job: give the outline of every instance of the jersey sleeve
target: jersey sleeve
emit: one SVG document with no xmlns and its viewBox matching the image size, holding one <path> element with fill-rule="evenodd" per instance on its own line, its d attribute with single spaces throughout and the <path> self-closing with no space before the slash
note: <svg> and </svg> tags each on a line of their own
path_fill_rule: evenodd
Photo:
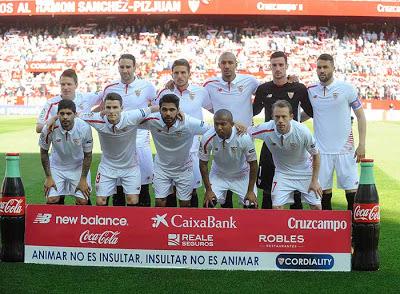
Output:
<svg viewBox="0 0 400 294">
<path fill-rule="evenodd" d="M 126 120 L 127 125 L 131 125 L 129 126 L 135 125 L 139 125 L 151 112 L 150 108 L 147 107 L 147 108 L 131 110 L 125 112 Z"/>
<path fill-rule="evenodd" d="M 264 142 L 267 139 L 270 133 L 274 132 L 273 121 L 268 121 L 270 122 L 263 123 L 257 126 L 252 126 L 248 127 L 247 132 L 251 137 L 263 140 Z"/>
<path fill-rule="evenodd" d="M 346 92 L 347 92 L 347 99 L 349 104 L 354 111 L 362 107 L 362 103 L 358 96 L 358 92 L 356 88 L 353 85 L 349 85 L 349 86 Z"/>
<path fill-rule="evenodd" d="M 103 93 L 89 93 L 87 97 L 89 106 L 91 108 L 98 105 L 102 103 L 102 101 Z"/>
<path fill-rule="evenodd" d="M 148 102 L 148 105 L 154 105 L 158 104 L 157 97 L 157 91 L 155 86 L 151 83 L 149 83 L 149 85 L 146 90 L 146 98 Z"/>
<path fill-rule="evenodd" d="M 264 104 L 262 92 L 262 88 L 263 87 L 259 86 L 256 91 L 255 96 L 255 98 L 253 102 L 253 116 L 257 115 L 261 112 L 265 105 Z"/>
<path fill-rule="evenodd" d="M 197 118 L 189 117 L 187 115 L 187 124 L 191 132 L 195 135 L 202 135 L 207 132 L 210 128 L 210 125 L 201 120 L 195 119 Z"/>
<path fill-rule="evenodd" d="M 201 90 L 203 100 L 202 101 L 202 107 L 210 112 L 213 108 L 211 101 L 210 96 L 208 92 L 204 87 L 202 92 Z"/>
<path fill-rule="evenodd" d="M 257 156 L 254 143 L 250 136 L 246 134 L 242 136 L 244 143 L 244 152 L 246 159 L 247 162 L 257 161 Z"/>
<path fill-rule="evenodd" d="M 87 153 L 92 151 L 93 147 L 93 141 L 91 128 L 88 126 L 84 137 L 82 141 L 83 152 Z"/>
<path fill-rule="evenodd" d="M 300 84 L 299 95 L 300 106 L 309 117 L 313 117 L 313 110 L 309 97 L 307 88 L 302 84 Z"/>
<path fill-rule="evenodd" d="M 40 148 L 44 149 L 45 150 L 49 150 L 51 143 L 52 132 L 49 131 L 47 127 L 47 125 L 46 124 L 43 128 L 39 138 L 39 144 Z"/>
<path fill-rule="evenodd" d="M 49 101 L 47 101 L 41 110 L 39 115 L 37 119 L 37 123 L 40 124 L 44 125 L 49 117 L 51 110 L 53 106 Z"/>
<path fill-rule="evenodd" d="M 198 156 L 199 154 L 199 159 L 203 161 L 209 161 L 212 148 L 212 140 L 214 136 L 215 138 L 215 134 L 211 134 L 210 136 L 203 136 L 203 137 L 200 143 Z"/>
<path fill-rule="evenodd" d="M 311 132 L 306 126 L 302 126 L 303 131 L 305 135 L 305 140 L 304 142 L 306 150 L 312 155 L 315 155 L 319 153 L 319 151 L 316 145 L 316 142 L 314 137 Z"/>
<path fill-rule="evenodd" d="M 260 83 L 254 76 L 250 76 L 250 87 L 252 90 L 252 94 L 255 94 L 258 87 L 259 87 Z"/>
<path fill-rule="evenodd" d="M 105 123 L 104 119 L 101 117 L 100 113 L 88 112 L 90 113 L 83 113 L 79 114 L 79 118 L 80 118 L 91 126 L 97 130 L 101 129 L 102 125 L 106 124 Z"/>
</svg>

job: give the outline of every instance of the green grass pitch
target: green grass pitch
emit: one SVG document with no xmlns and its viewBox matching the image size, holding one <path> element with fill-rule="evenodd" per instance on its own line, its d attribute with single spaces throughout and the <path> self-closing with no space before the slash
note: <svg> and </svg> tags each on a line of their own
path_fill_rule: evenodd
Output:
<svg viewBox="0 0 400 294">
<path fill-rule="evenodd" d="M 381 260 L 380 270 L 376 272 L 358 272 L 344 273 L 322 272 L 287 272 L 265 271 L 256 272 L 234 271 L 208 271 L 176 269 L 155 269 L 88 267 L 38 265 L 16 263 L 0 263 L 0 293 L 154 293 L 270 293 L 400 293 L 400 206 L 399 202 L 400 192 L 400 122 L 369 122 L 367 134 L 367 157 L 375 158 L 375 177 L 381 205 L 381 232 L 379 245 Z M 42 186 L 44 177 L 39 158 L 37 142 L 38 135 L 34 133 L 35 120 L 31 118 L 0 118 L 0 154 L 7 152 L 21 152 L 21 171 L 28 203 L 44 203 Z M 334 190 L 334 208 L 344 209 L 346 205 L 343 191 Z M 99 143 L 95 141 L 94 158 L 92 166 L 92 178 L 94 175 L 100 158 Z M 5 162 L 4 157 L 0 155 L 0 176 L 4 175 Z M 202 190 L 199 195 L 202 199 Z"/>
</svg>

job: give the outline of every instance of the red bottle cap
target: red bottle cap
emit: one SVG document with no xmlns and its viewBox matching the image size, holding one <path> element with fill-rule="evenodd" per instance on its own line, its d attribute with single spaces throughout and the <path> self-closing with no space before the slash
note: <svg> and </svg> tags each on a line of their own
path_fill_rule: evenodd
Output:
<svg viewBox="0 0 400 294">
<path fill-rule="evenodd" d="M 18 156 L 21 154 L 17 153 L 6 153 L 6 156 Z"/>
<path fill-rule="evenodd" d="M 361 159 L 361 162 L 374 162 L 374 160 L 373 159 L 369 159 L 363 158 L 365 159 Z"/>
</svg>

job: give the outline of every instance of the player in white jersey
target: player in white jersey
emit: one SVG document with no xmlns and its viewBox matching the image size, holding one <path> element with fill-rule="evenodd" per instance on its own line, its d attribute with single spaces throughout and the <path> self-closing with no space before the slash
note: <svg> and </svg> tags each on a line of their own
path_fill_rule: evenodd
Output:
<svg viewBox="0 0 400 294">
<path fill-rule="evenodd" d="M 106 86 L 101 96 L 103 98 L 109 93 L 117 93 L 122 97 L 124 110 L 128 110 L 145 108 L 152 104 L 152 103 L 156 97 L 156 89 L 152 83 L 148 81 L 135 76 L 136 60 L 134 56 L 130 54 L 122 54 L 119 59 L 118 65 L 120 76 L 120 80 Z M 140 206 L 150 206 L 150 202 L 149 185 L 152 181 L 153 175 L 153 161 L 150 143 L 150 136 L 148 130 L 138 130 L 136 140 L 136 150 L 138 157 L 141 174 L 141 183 Z M 124 198 L 121 188 L 118 188 L 118 193 L 113 198 L 113 202 L 114 206 L 125 205 Z"/>
<path fill-rule="evenodd" d="M 116 93 L 110 93 L 105 97 L 104 110 L 102 113 L 89 113 L 81 115 L 82 119 L 93 127 L 98 131 L 102 152 L 101 159 L 96 177 L 96 191 L 97 197 L 96 201 L 97 205 L 103 206 L 107 204 L 107 198 L 115 192 L 117 183 L 121 183 L 127 198 L 126 202 L 128 206 L 137 206 L 139 201 L 139 196 L 141 185 L 141 176 L 136 153 L 136 136 L 138 124 L 149 114 L 158 110 L 158 106 L 154 106 L 150 107 L 122 112 L 122 97 Z"/>
<path fill-rule="evenodd" d="M 352 85 L 346 82 L 337 80 L 333 78 L 334 66 L 334 61 L 332 56 L 328 54 L 323 54 L 318 57 L 317 64 L 317 74 L 321 83 L 311 86 L 308 90 L 311 103 L 314 111 L 313 115 L 314 133 L 317 144 L 321 154 L 321 170 L 319 178 L 323 190 L 322 207 L 324 209 L 331 210 L 333 172 L 336 170 L 337 180 L 337 186 L 345 191 L 348 204 L 348 211 L 353 209 L 354 198 L 358 185 L 358 179 L 357 164 L 365 155 L 366 124 L 366 120 L 364 112 L 356 90 Z M 356 150 L 354 147 L 354 141 L 351 123 L 351 110 L 352 108 L 357 118 L 358 126 L 359 144 Z"/>
<path fill-rule="evenodd" d="M 36 132 L 40 133 L 46 123 L 50 128 L 58 118 L 57 114 L 58 104 L 62 99 L 72 100 L 75 104 L 77 112 L 78 113 L 90 112 L 93 107 L 100 104 L 101 100 L 96 93 L 80 93 L 76 91 L 78 84 L 78 78 L 75 70 L 71 69 L 67 69 L 61 74 L 60 79 L 60 90 L 61 94 L 48 100 L 43 107 L 37 120 L 36 128 Z M 64 197 L 62 194 L 59 198 L 59 204 L 64 204 Z M 91 204 L 90 197 L 87 202 Z M 89 179 L 90 177 L 90 170 L 89 172 Z"/>
<path fill-rule="evenodd" d="M 212 107 L 209 99 L 208 92 L 202 87 L 191 84 L 189 84 L 190 72 L 190 67 L 189 62 L 185 59 L 178 59 L 173 62 L 172 67 L 172 79 L 173 77 L 172 89 L 168 86 L 159 92 L 156 101 L 159 101 L 160 98 L 167 94 L 174 94 L 178 96 L 180 100 L 179 103 L 179 107 L 182 112 L 200 120 L 203 120 L 203 108 L 206 109 L 211 110 Z M 201 138 L 200 136 L 195 136 L 192 143 L 191 154 L 193 165 L 194 181 L 191 202 L 191 207 L 198 207 L 198 197 L 196 189 L 201 187 L 201 175 L 200 173 L 198 155 L 199 145 Z M 172 194 L 167 197 L 167 207 L 177 207 L 176 195 Z"/>
<path fill-rule="evenodd" d="M 199 148 L 200 168 L 205 187 L 205 197 L 204 201 L 205 207 L 214 207 L 215 202 L 224 204 L 227 191 L 230 190 L 234 192 L 239 196 L 241 204 L 245 207 L 257 208 L 257 189 L 255 185 L 257 174 L 257 157 L 254 144 L 252 139 L 248 134 L 238 135 L 234 126 L 232 114 L 229 110 L 221 109 L 214 114 L 214 128 L 210 129 L 203 137 Z M 212 153 L 214 155 L 210 175 L 208 173 L 208 162 Z"/>
<path fill-rule="evenodd" d="M 151 115 L 143 121 L 140 127 L 151 131 L 157 152 L 154 162 L 154 177 L 153 184 L 155 192 L 156 202 L 156 206 L 166 207 L 166 197 L 173 192 L 173 186 L 176 186 L 176 195 L 179 200 L 180 207 L 190 207 L 190 202 L 193 185 L 193 164 L 190 151 L 193 143 L 193 138 L 197 135 L 202 135 L 210 128 L 202 121 L 185 114 L 183 120 L 177 120 L 179 109 L 179 98 L 173 94 L 166 94 L 159 100 L 160 113 Z"/>
<path fill-rule="evenodd" d="M 205 88 L 208 92 L 214 113 L 220 109 L 228 109 L 232 114 L 235 122 L 240 122 L 248 126 L 252 125 L 253 112 L 252 105 L 252 98 L 256 91 L 259 85 L 258 80 L 252 76 L 240 74 L 236 73 L 237 65 L 237 60 L 234 54 L 225 51 L 219 58 L 218 64 L 221 71 L 221 77 L 214 77 L 207 80 L 204 85 Z M 223 207 L 229 208 L 233 207 L 232 200 L 232 193 L 228 192 L 225 204 Z"/>
<path fill-rule="evenodd" d="M 54 127 L 50 131 L 47 126 L 43 127 L 40 137 L 39 142 L 42 164 L 46 177 L 44 185 L 45 194 L 47 198 L 47 204 L 59 204 L 59 200 L 60 196 L 69 195 L 75 196 L 75 203 L 81 205 L 86 205 L 90 196 L 91 188 L 89 172 L 92 158 L 92 152 L 93 142 L 91 128 L 79 118 L 75 117 L 76 113 L 76 107 L 73 101 L 69 100 L 61 100 L 57 106 L 59 120 L 56 121 Z M 48 152 L 51 145 L 52 147 L 50 158 Z"/>
<path fill-rule="evenodd" d="M 78 80 L 76 72 L 72 69 L 67 69 L 61 74 L 60 79 L 60 86 L 61 94 L 52 98 L 47 101 L 41 111 L 39 116 L 37 120 L 36 128 L 36 132 L 40 133 L 43 127 L 47 122 L 49 126 L 57 119 L 57 115 L 58 103 L 63 99 L 71 100 L 75 103 L 77 114 L 81 113 L 90 112 L 92 108 L 100 103 L 101 99 L 98 98 L 98 94 L 94 93 L 80 93 L 76 91 L 78 84 Z"/>
<path fill-rule="evenodd" d="M 291 104 L 285 100 L 279 100 L 272 105 L 272 120 L 255 127 L 249 127 L 248 132 L 252 137 L 262 139 L 270 150 L 276 167 L 271 191 L 272 199 L 272 204 L 274 209 L 283 209 L 285 204 L 294 202 L 294 191 L 299 191 L 303 200 L 309 204 L 311 209 L 321 209 L 321 200 L 322 190 L 318 181 L 318 176 L 320 164 L 320 156 L 314 139 L 309 129 L 300 123 L 293 120 L 293 110 Z"/>
</svg>

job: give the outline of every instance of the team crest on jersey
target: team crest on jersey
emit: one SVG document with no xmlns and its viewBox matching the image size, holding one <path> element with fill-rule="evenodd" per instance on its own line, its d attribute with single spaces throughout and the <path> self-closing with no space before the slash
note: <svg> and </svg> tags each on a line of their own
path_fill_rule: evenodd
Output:
<svg viewBox="0 0 400 294">
<path fill-rule="evenodd" d="M 292 99 L 294 95 L 294 92 L 289 92 L 287 93 L 289 98 Z"/>
<path fill-rule="evenodd" d="M 192 98 L 192 101 L 195 97 L 195 93 L 193 92 L 189 92 L 189 96 L 191 100 Z"/>
<path fill-rule="evenodd" d="M 181 137 L 183 135 L 183 131 L 176 131 L 176 136 Z"/>
<path fill-rule="evenodd" d="M 336 99 L 338 98 L 338 93 L 336 92 L 333 93 L 333 98 Z"/>
<path fill-rule="evenodd" d="M 238 86 L 238 89 L 240 93 L 242 93 L 244 88 L 243 85 L 239 85 L 241 86 Z"/>
<path fill-rule="evenodd" d="M 222 88 L 218 88 L 218 92 L 222 92 L 224 90 Z"/>
<path fill-rule="evenodd" d="M 231 149 L 232 152 L 235 153 L 236 153 L 238 147 L 236 146 L 232 146 Z"/>
<path fill-rule="evenodd" d="M 78 145 L 80 145 L 80 139 L 73 139 L 73 142 Z"/>
<path fill-rule="evenodd" d="M 272 98 L 272 94 L 268 94 L 267 97 L 268 98 Z"/>
<path fill-rule="evenodd" d="M 293 149 L 297 148 L 297 144 L 295 143 L 290 143 L 290 147 Z"/>
<path fill-rule="evenodd" d="M 141 93 L 141 90 L 139 89 L 137 90 L 135 90 L 136 97 L 137 95 L 139 97 Z"/>
<path fill-rule="evenodd" d="M 58 138 L 56 140 L 57 143 L 61 142 L 61 140 L 62 139 Z"/>
</svg>

